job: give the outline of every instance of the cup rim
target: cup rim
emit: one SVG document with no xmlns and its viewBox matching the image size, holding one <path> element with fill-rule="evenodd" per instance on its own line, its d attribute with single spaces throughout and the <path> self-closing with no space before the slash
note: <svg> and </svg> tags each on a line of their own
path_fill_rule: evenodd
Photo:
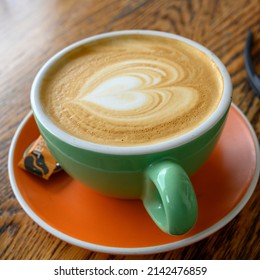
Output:
<svg viewBox="0 0 260 280">
<path fill-rule="evenodd" d="M 89 37 L 72 44 L 63 49 L 50 58 L 42 67 L 37 74 L 32 85 L 30 98 L 32 111 L 35 117 L 47 131 L 64 142 L 75 147 L 95 152 L 107 154 L 130 155 L 145 154 L 159 152 L 175 148 L 190 142 L 204 134 L 214 126 L 224 115 L 227 111 L 231 103 L 232 93 L 232 85 L 230 76 L 226 68 L 219 58 L 210 50 L 198 43 L 190 39 L 178 35 L 160 31 L 150 30 L 123 30 L 104 33 Z M 157 143 L 145 145 L 129 146 L 118 146 L 99 144 L 89 142 L 68 134 L 52 122 L 45 114 L 40 103 L 39 95 L 42 79 L 51 66 L 61 57 L 66 53 L 84 44 L 104 38 L 113 37 L 124 35 L 133 35 L 131 34 L 150 35 L 175 39 L 186 43 L 198 49 L 212 59 L 217 66 L 223 78 L 223 94 L 217 108 L 204 122 L 190 131 L 182 135 L 172 139 Z"/>
</svg>

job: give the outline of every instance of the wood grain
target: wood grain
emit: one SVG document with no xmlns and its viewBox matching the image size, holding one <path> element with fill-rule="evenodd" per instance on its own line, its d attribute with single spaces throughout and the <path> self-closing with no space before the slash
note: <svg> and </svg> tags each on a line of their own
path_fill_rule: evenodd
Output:
<svg viewBox="0 0 260 280">
<path fill-rule="evenodd" d="M 72 0 L 38 0 L 34 1 L 24 0 L 1 0 L 0 5 L 0 103 L 1 107 L 0 122 L 0 167 L 0 259 L 260 259 L 260 207 L 259 203 L 260 195 L 260 186 L 259 182 L 253 195 L 241 213 L 221 230 L 209 237 L 190 246 L 169 252 L 158 254 L 135 256 L 126 256 L 105 254 L 93 252 L 68 244 L 51 235 L 34 223 L 25 213 L 15 198 L 10 186 L 7 166 L 9 147 L 13 136 L 19 124 L 23 118 L 30 110 L 29 94 L 31 85 L 35 75 L 44 62 L 59 50 L 76 41 L 96 34 L 114 30 L 135 29 L 145 29 L 165 31 L 178 34 L 199 42 L 207 47 L 220 57 L 230 72 L 234 88 L 233 95 L 233 101 L 246 115 L 256 132 L 258 139 L 260 139 L 260 109 L 259 100 L 249 86 L 244 65 L 243 51 L 248 28 L 254 33 L 254 47 L 252 52 L 257 70 L 260 75 L 260 0 L 229 0 L 217 1 L 203 0 L 199 1 L 183 0 L 172 1 L 166 0 L 109 0 L 105 1 L 97 0 L 76 1 Z"/>
</svg>

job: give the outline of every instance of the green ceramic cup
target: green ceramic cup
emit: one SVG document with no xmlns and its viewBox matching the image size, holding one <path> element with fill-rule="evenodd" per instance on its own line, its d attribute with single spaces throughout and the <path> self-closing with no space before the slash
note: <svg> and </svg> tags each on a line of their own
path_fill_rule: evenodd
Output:
<svg viewBox="0 0 260 280">
<path fill-rule="evenodd" d="M 40 131 L 53 155 L 68 174 L 98 192 L 108 196 L 126 199 L 141 199 L 145 208 L 150 216 L 160 229 L 169 234 L 176 235 L 184 234 L 193 227 L 199 214 L 196 196 L 189 176 L 198 170 L 207 159 L 215 146 L 222 130 L 231 102 L 232 84 L 226 68 L 214 54 L 202 46 L 188 39 L 175 35 L 157 31 L 129 30 L 102 34 L 78 42 L 66 48 L 55 55 L 41 68 L 33 83 L 31 91 L 31 104 L 34 116 Z M 224 86 L 223 96 L 216 111 L 202 124 L 186 134 L 168 141 L 146 146 L 126 147 L 120 147 L 95 144 L 78 139 L 61 130 L 45 115 L 39 100 L 39 89 L 46 72 L 54 62 L 67 52 L 81 45 L 101 38 L 126 34 L 148 34 L 160 37 L 174 38 L 185 42 L 201 50 L 215 62 L 223 76 Z"/>
</svg>

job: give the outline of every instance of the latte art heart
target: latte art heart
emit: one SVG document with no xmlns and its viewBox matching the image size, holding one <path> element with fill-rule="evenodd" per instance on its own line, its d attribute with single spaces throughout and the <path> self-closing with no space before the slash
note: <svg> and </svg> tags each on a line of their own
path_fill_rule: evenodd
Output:
<svg viewBox="0 0 260 280">
<path fill-rule="evenodd" d="M 214 63 L 197 49 L 177 40 L 150 36 L 129 35 L 123 36 L 112 39 L 105 39 L 79 48 L 71 52 L 57 63 L 50 71 L 41 88 L 41 99 L 45 112 L 56 124 L 67 132 L 77 137 L 91 142 L 108 145 L 121 145 L 125 146 L 146 145 L 168 140 L 188 132 L 203 122 L 216 108 L 221 97 L 223 88 L 222 78 Z"/>
<path fill-rule="evenodd" d="M 165 113 L 169 110 L 169 116 L 173 111 L 178 112 L 183 112 L 187 109 L 192 107 L 196 98 L 196 90 L 188 87 L 174 87 L 175 82 L 180 78 L 181 72 L 173 66 L 165 65 L 161 63 L 154 65 L 154 61 L 144 60 L 134 60 L 111 65 L 107 67 L 98 73 L 91 79 L 86 82 L 80 91 L 79 97 L 76 98 L 76 101 L 87 101 L 78 103 L 86 110 L 91 110 L 92 105 L 94 104 L 100 107 L 97 111 L 91 113 L 102 116 L 102 111 L 104 110 L 105 117 L 111 119 L 105 110 L 113 110 L 113 116 L 117 110 L 116 118 L 121 119 L 127 118 L 127 120 L 139 118 L 146 118 L 146 122 L 150 117 L 152 122 L 156 111 L 158 114 L 158 106 L 164 107 Z M 91 84 L 96 84 L 98 80 L 99 84 L 95 87 Z"/>
</svg>

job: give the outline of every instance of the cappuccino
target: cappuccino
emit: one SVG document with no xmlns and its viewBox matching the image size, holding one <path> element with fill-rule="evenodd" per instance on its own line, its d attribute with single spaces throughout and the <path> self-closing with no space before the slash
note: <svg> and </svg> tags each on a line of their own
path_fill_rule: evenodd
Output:
<svg viewBox="0 0 260 280">
<path fill-rule="evenodd" d="M 76 137 L 93 143 L 116 146 L 128 146 L 147 145 L 166 141 L 184 134 L 199 126 L 216 110 L 222 96 L 223 88 L 223 78 L 215 63 L 206 54 L 192 46 L 176 39 L 149 35 L 129 35 L 129 34 L 100 39 L 78 47 L 67 53 L 54 63 L 43 79 L 40 90 L 40 98 L 42 107 L 46 115 L 59 127 L 64 131 Z"/>
</svg>

